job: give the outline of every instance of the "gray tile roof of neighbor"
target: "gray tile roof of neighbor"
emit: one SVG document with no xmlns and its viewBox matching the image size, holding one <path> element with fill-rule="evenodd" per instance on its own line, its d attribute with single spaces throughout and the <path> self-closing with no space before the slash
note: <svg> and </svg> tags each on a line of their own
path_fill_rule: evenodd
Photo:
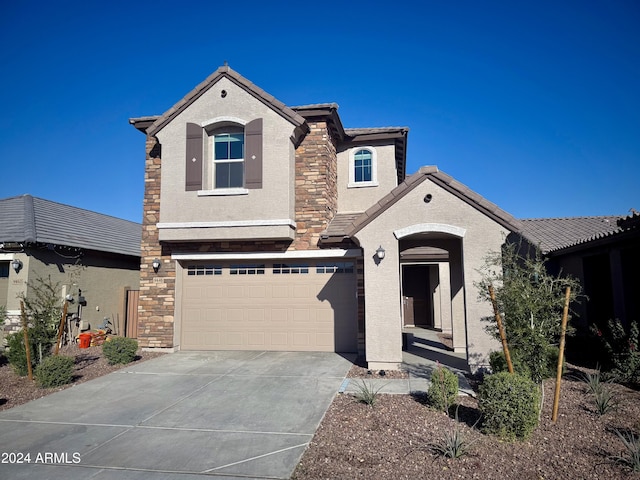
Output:
<svg viewBox="0 0 640 480">
<path fill-rule="evenodd" d="M 640 215 L 635 213 L 629 217 L 613 216 L 603 216 L 581 217 L 525 219 L 521 220 L 523 227 L 522 233 L 529 241 L 538 246 L 545 253 L 552 252 L 579 245 L 621 233 L 628 229 L 627 225 L 636 225 Z"/>
<path fill-rule="evenodd" d="M 137 223 L 87 210 L 31 196 L 29 194 L 0 200 L 0 243 L 16 242 L 26 244 L 33 244 L 37 243 L 76 247 L 91 250 L 134 256 L 140 256 L 142 226 Z"/>
</svg>

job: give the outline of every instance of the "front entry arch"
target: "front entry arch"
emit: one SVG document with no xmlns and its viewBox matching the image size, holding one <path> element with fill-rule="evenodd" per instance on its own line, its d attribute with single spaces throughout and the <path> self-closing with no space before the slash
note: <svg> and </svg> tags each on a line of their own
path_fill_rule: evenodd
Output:
<svg viewBox="0 0 640 480">
<path fill-rule="evenodd" d="M 452 333 L 454 352 L 467 353 L 465 297 L 463 263 L 463 240 L 464 230 L 456 227 L 431 224 L 421 224 L 394 231 L 399 241 L 402 301 L 403 309 L 403 325 L 425 326 Z"/>
</svg>

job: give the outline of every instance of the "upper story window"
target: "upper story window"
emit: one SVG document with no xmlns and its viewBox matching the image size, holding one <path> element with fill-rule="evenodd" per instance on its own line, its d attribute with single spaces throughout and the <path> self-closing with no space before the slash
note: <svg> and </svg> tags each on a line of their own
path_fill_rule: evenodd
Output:
<svg viewBox="0 0 640 480">
<path fill-rule="evenodd" d="M 193 123 L 186 123 L 185 186 L 185 191 L 197 191 L 197 195 L 246 195 L 252 189 L 261 189 L 263 185 L 263 147 L 262 143 L 263 119 L 259 118 L 247 122 L 236 117 L 216 117 L 205 122 L 201 125 Z"/>
<path fill-rule="evenodd" d="M 215 133 L 213 140 L 214 145 L 213 152 L 213 183 L 215 189 L 236 188 L 240 188 L 244 187 L 244 131 L 237 129 L 230 130 L 225 128 L 225 131 Z"/>
<path fill-rule="evenodd" d="M 348 187 L 370 187 L 378 185 L 377 176 L 377 157 L 376 150 L 371 147 L 362 147 L 351 150 L 349 157 L 349 182 Z"/>
</svg>

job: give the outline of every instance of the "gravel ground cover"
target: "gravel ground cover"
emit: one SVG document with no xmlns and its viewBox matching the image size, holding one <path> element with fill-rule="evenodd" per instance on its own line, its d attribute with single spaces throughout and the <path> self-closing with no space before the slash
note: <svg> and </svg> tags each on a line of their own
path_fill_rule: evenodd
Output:
<svg viewBox="0 0 640 480">
<path fill-rule="evenodd" d="M 630 429 L 640 433 L 640 392 L 618 385 L 613 385 L 618 405 L 615 410 L 602 416 L 596 413 L 592 395 L 586 393 L 585 385 L 574 377 L 578 370 L 573 367 L 562 381 L 559 414 L 556 425 L 551 422 L 552 405 L 555 387 L 553 379 L 546 381 L 544 403 L 541 424 L 527 441 L 505 442 L 495 437 L 482 434 L 476 424 L 480 415 L 475 398 L 459 397 L 458 421 L 425 405 L 423 398 L 406 395 L 381 395 L 373 408 L 358 402 L 352 395 L 337 395 L 293 475 L 296 480 L 317 479 L 493 479 L 543 480 L 548 479 L 597 479 L 640 478 L 612 458 L 625 450 L 613 429 Z M 431 445 L 456 428 L 470 444 L 469 454 L 457 459 L 446 459 L 433 453 Z"/>
<path fill-rule="evenodd" d="M 59 354 L 74 357 L 75 361 L 74 374 L 74 379 L 72 383 L 61 387 L 42 389 L 34 382 L 25 377 L 18 376 L 7 362 L 4 356 L 0 356 L 0 411 L 8 409 L 52 393 L 112 372 L 124 367 L 126 365 L 110 365 L 102 353 L 102 348 L 98 346 L 85 349 L 80 349 L 77 344 L 71 344 L 60 349 Z M 139 350 L 133 363 L 141 362 L 164 354 L 157 352 L 147 352 Z"/>
</svg>

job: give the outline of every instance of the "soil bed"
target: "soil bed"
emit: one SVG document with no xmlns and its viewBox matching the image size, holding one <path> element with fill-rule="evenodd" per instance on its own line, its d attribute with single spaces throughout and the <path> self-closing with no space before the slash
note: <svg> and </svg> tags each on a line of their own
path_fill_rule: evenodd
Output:
<svg viewBox="0 0 640 480">
<path fill-rule="evenodd" d="M 618 385 L 613 385 L 619 405 L 616 410 L 602 416 L 596 415 L 592 396 L 587 394 L 583 383 L 572 378 L 576 369 L 565 376 L 562 384 L 558 420 L 555 425 L 550 421 L 555 383 L 552 379 L 545 382 L 545 398 L 541 424 L 527 441 L 505 442 L 495 437 L 482 434 L 474 425 L 480 416 L 475 398 L 459 397 L 458 421 L 425 405 L 423 398 L 401 395 L 380 395 L 374 408 L 358 402 L 350 395 L 336 396 L 294 474 L 294 479 L 360 479 L 393 480 L 406 478 L 439 479 L 597 479 L 640 478 L 612 460 L 612 456 L 621 454 L 624 446 L 612 430 L 628 428 L 640 433 L 640 392 Z M 430 444 L 438 442 L 444 434 L 457 428 L 471 444 L 468 454 L 458 459 L 447 459 L 433 454 Z"/>
<path fill-rule="evenodd" d="M 85 349 L 80 349 L 76 343 L 60 348 L 59 355 L 71 356 L 75 358 L 74 379 L 72 383 L 61 387 L 53 388 L 39 388 L 35 381 L 29 380 L 27 376 L 23 377 L 18 376 L 2 355 L 2 363 L 0 367 L 0 411 L 8 409 L 52 393 L 115 371 L 130 365 L 150 359 L 165 354 L 158 352 L 149 352 L 138 350 L 135 361 L 126 365 L 110 365 L 102 353 L 102 347 L 92 347 Z"/>
</svg>

